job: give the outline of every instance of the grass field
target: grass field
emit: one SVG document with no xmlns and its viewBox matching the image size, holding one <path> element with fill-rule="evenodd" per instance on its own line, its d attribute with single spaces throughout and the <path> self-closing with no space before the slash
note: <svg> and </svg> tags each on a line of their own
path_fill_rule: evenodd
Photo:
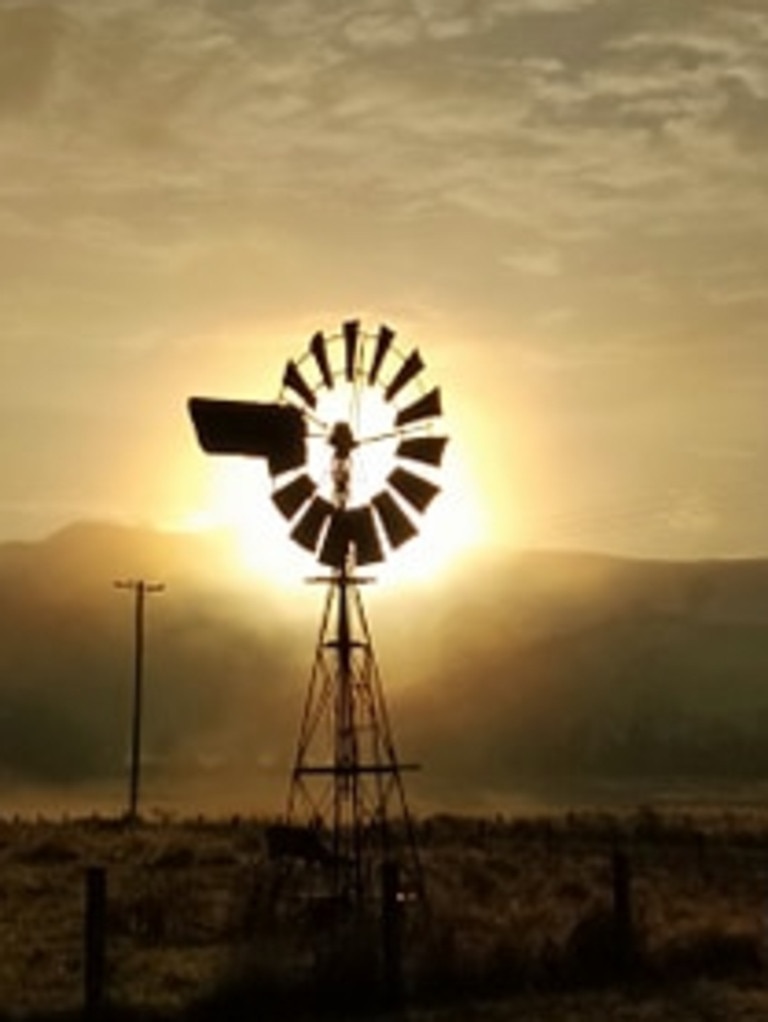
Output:
<svg viewBox="0 0 768 1022">
<path fill-rule="evenodd" d="M 429 916 L 412 911 L 405 930 L 404 963 L 411 1019 L 496 1019 L 755 1019 L 768 1013 L 768 988 L 764 988 L 768 916 L 768 817 L 752 812 L 665 815 L 646 808 L 625 815 L 584 813 L 537 819 L 431 817 L 418 825 L 429 898 Z M 313 1002 L 317 948 L 278 931 L 259 910 L 268 881 L 262 822 L 249 820 L 156 822 L 130 828 L 106 819 L 70 821 L 0 820 L 0 1008 L 8 1017 L 76 1015 L 83 1002 L 84 874 L 89 865 L 105 866 L 107 877 L 107 991 L 110 1004 L 124 1012 L 191 1018 L 235 1018 L 239 1010 L 287 1015 Z M 617 848 L 626 854 L 631 870 L 628 934 L 616 930 L 612 866 Z M 355 989 L 355 979 L 366 976 L 359 939 L 334 974 L 332 994 Z"/>
</svg>

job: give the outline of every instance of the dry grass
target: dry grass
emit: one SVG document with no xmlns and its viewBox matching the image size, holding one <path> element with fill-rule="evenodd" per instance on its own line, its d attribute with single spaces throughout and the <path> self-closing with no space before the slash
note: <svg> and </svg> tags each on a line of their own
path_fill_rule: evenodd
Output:
<svg viewBox="0 0 768 1022">
<path fill-rule="evenodd" d="M 628 979 L 659 982 L 687 980 L 698 977 L 755 978 L 762 977 L 766 931 L 764 896 L 768 891 L 768 821 L 748 815 L 739 823 L 731 817 L 704 819 L 678 816 L 666 820 L 646 811 L 624 817 L 576 816 L 555 820 L 504 822 L 444 821 L 425 848 L 439 930 L 452 933 L 455 963 L 445 968 L 453 984 L 464 982 L 479 989 L 545 989 L 606 984 Z M 632 866 L 633 953 L 631 962 L 618 960 L 612 897 L 612 853 L 618 846 L 627 852 Z"/>
<path fill-rule="evenodd" d="M 600 814 L 525 821 L 433 818 L 419 828 L 430 897 L 430 919 L 411 919 L 406 936 L 406 975 L 414 1003 L 422 1005 L 420 1018 L 449 1019 L 459 1003 L 465 1019 L 483 1003 L 484 1018 L 504 1018 L 504 1004 L 513 997 L 518 1018 L 551 1017 L 578 1018 L 578 1005 L 593 1004 L 592 1018 L 663 1019 L 661 1004 L 675 1003 L 675 1019 L 752 1018 L 750 1005 L 768 1006 L 763 991 L 768 881 L 768 818 L 752 814 L 665 817 L 647 810 L 619 817 Z M 318 994 L 311 981 L 313 948 L 277 934 L 258 913 L 259 893 L 266 883 L 261 827 L 258 822 L 153 824 L 131 829 L 104 820 L 71 822 L 0 822 L 0 1008 L 13 1016 L 77 1011 L 82 999 L 82 935 L 85 868 L 98 863 L 108 871 L 108 987 L 111 1002 L 126 1009 L 149 1009 L 178 1014 L 195 1003 L 207 1017 L 236 1018 L 241 1006 L 297 1010 Z M 617 845 L 628 851 L 633 871 L 634 954 L 631 961 L 618 960 L 611 904 L 611 853 Z M 730 998 L 729 1014 L 706 1013 L 719 996 Z M 631 1010 L 624 991 L 629 983 L 636 1005 Z M 329 985 L 337 995 L 341 985 L 336 975 Z"/>
</svg>

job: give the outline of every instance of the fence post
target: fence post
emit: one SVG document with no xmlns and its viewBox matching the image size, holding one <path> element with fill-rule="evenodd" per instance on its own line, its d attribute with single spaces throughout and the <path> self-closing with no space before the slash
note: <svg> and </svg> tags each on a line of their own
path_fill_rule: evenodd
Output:
<svg viewBox="0 0 768 1022">
<path fill-rule="evenodd" d="M 402 906 L 400 900 L 400 873 L 398 863 L 392 860 L 387 860 L 381 863 L 382 927 L 382 941 L 383 991 L 385 1002 L 388 1007 L 399 1007 L 402 1003 L 403 993 L 402 946 Z"/>
<path fill-rule="evenodd" d="M 105 979 L 105 947 L 107 894 L 106 871 L 103 866 L 93 866 L 86 869 L 84 943 L 84 1000 L 86 1016 L 96 1017 L 104 1005 Z"/>
<path fill-rule="evenodd" d="M 614 922 L 616 964 L 619 970 L 625 972 L 631 968 L 634 956 L 634 931 L 632 907 L 631 874 L 631 864 L 626 852 L 619 849 L 613 849 L 612 860 L 613 916 Z"/>
</svg>

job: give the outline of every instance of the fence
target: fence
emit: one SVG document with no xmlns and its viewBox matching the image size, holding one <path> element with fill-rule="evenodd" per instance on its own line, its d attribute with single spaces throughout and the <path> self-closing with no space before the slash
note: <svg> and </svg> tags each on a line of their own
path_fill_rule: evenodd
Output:
<svg viewBox="0 0 768 1022">
<path fill-rule="evenodd" d="M 393 1003 L 404 993 L 431 999 L 512 992 L 516 989 L 697 975 L 758 976 L 762 968 L 768 886 L 768 826 L 695 825 L 661 820 L 655 830 L 639 815 L 620 821 L 612 818 L 536 821 L 471 821 L 444 818 L 427 821 L 419 828 L 431 913 L 416 934 L 413 921 L 390 912 L 370 938 L 382 952 L 386 989 Z M 276 934 L 258 913 L 266 882 L 262 827 L 258 822 L 192 823 L 125 828 L 102 821 L 27 824 L 0 822 L 0 1008 L 19 1014 L 79 1010 L 85 1003 L 95 1015 L 103 1003 L 171 1011 L 208 998 L 215 1001 L 239 983 L 266 1000 L 300 988 L 317 965 L 317 948 Z M 384 878 L 395 907 L 396 877 Z M 347 949 L 358 961 L 361 947 Z"/>
</svg>

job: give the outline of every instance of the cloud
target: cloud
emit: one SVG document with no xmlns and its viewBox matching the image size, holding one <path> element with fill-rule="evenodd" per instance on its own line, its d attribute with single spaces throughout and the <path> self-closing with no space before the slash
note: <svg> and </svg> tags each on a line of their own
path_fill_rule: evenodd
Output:
<svg viewBox="0 0 768 1022">
<path fill-rule="evenodd" d="M 721 110 L 725 93 L 715 74 L 722 57 L 691 72 L 668 65 L 680 37 L 627 32 L 611 38 L 596 15 L 583 37 L 597 59 L 585 68 L 566 50 L 558 58 L 537 56 L 538 44 L 526 49 L 526 26 L 514 28 L 519 53 L 499 63 L 480 28 L 435 51 L 425 44 L 417 25 L 439 19 L 434 9 L 420 8 L 418 17 L 404 5 L 387 4 L 376 13 L 323 19 L 314 6 L 299 6 L 282 21 L 257 4 L 247 15 L 238 5 L 198 7 L 195 14 L 147 4 L 153 32 L 119 8 L 96 19 L 84 5 L 69 8 L 86 38 L 62 47 L 55 108 L 68 131 L 78 130 L 79 162 L 63 147 L 52 147 L 56 172 L 78 173 L 91 193 L 128 197 L 141 191 L 162 197 L 162 220 L 188 195 L 203 213 L 207 197 L 224 189 L 255 210 L 268 188 L 299 194 L 305 166 L 311 165 L 313 187 L 332 196 L 337 189 L 375 186 L 411 211 L 433 209 L 449 216 L 452 209 L 537 227 L 557 242 L 577 230 L 604 241 L 617 218 L 636 226 L 652 202 L 659 220 L 665 207 L 675 207 L 677 223 L 713 200 L 713 184 L 704 187 L 708 168 L 728 161 L 731 180 L 742 162 L 726 146 L 713 143 L 711 115 Z M 403 74 L 385 58 L 368 68 L 363 49 L 376 38 L 420 52 Z M 545 9 L 540 5 L 495 5 L 492 17 L 511 32 L 521 13 Z M 303 34 L 284 48 L 279 41 L 300 18 L 319 29 L 317 38 Z M 602 5 L 550 4 L 545 10 L 573 17 L 588 6 L 598 12 Z M 731 95 L 729 101 L 746 114 L 746 97 Z M 732 194 L 724 182 L 718 198 L 728 201 Z M 643 58 L 626 67 L 627 54 Z M 667 126 L 665 138 L 652 137 Z M 683 143 L 690 155 L 680 160 Z"/>
<path fill-rule="evenodd" d="M 38 3 L 12 3 L 0 8 L 0 37 L 3 41 L 0 50 L 0 116 L 25 116 L 43 102 L 54 74 L 58 47 L 66 22 L 65 16 L 56 6 Z"/>
<path fill-rule="evenodd" d="M 419 19 L 412 15 L 392 16 L 388 14 L 364 14 L 350 18 L 345 27 L 345 36 L 353 46 L 368 49 L 410 46 L 420 37 L 421 29 Z"/>
<path fill-rule="evenodd" d="M 503 264 L 518 272 L 535 276 L 550 277 L 556 276 L 561 270 L 560 258 L 558 252 L 548 251 L 534 251 L 512 254 L 502 257 Z"/>
</svg>

